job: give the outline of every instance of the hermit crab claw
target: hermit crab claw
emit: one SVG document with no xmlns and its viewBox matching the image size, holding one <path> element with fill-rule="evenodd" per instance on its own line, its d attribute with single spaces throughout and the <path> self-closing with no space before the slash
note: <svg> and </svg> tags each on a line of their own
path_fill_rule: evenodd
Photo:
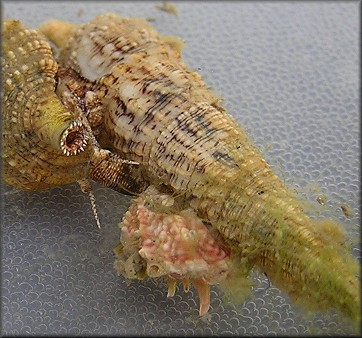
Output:
<svg viewBox="0 0 362 338">
<path fill-rule="evenodd" d="M 128 278 L 163 277 L 194 284 L 200 297 L 200 313 L 206 313 L 210 303 L 208 285 L 237 273 L 247 281 L 254 267 L 267 274 L 273 284 L 288 293 L 292 300 L 310 310 L 337 309 L 350 318 L 360 323 L 360 294 L 359 265 L 346 246 L 343 232 L 335 221 L 315 219 L 306 213 L 300 200 L 271 169 L 260 152 L 250 141 L 245 132 L 220 104 L 220 100 L 208 88 L 200 76 L 188 68 L 181 59 L 180 48 L 155 30 L 144 20 L 118 17 L 114 14 L 104 14 L 80 26 L 58 21 L 43 25 L 41 31 L 60 48 L 58 59 L 63 68 L 78 74 L 84 86 L 98 97 L 103 109 L 102 124 L 98 141 L 102 147 L 111 150 L 111 155 L 100 152 L 100 158 L 92 163 L 91 177 L 117 190 L 132 177 L 134 183 L 125 185 L 127 191 L 142 190 L 148 183 L 141 180 L 146 177 L 152 186 L 134 201 L 121 224 L 123 250 L 117 250 L 116 269 Z M 5 46 L 6 66 L 4 70 L 5 88 L 5 130 L 15 130 L 4 137 L 6 176 L 14 178 L 14 171 L 26 181 L 38 182 L 35 188 L 63 183 L 75 180 L 67 174 L 73 169 L 78 178 L 84 174 L 84 163 L 89 163 L 88 146 L 76 156 L 65 156 L 59 149 L 67 145 L 66 154 L 74 154 L 77 147 L 82 148 L 79 129 L 62 136 L 73 117 L 55 111 L 54 76 L 57 66 L 44 40 L 25 28 L 15 29 L 17 24 L 11 23 L 5 30 Z M 41 75 L 37 81 L 24 81 L 19 68 L 25 72 L 29 70 Z M 118 161 L 115 154 L 140 165 L 131 173 L 132 164 Z M 234 292 L 239 293 L 241 283 L 235 283 Z M 25 116 L 19 113 L 21 107 L 27 107 Z M 174 294 L 174 285 L 170 285 L 168 295 Z M 19 82 L 25 94 L 18 93 Z M 40 83 L 36 96 L 31 95 Z M 44 149 L 44 142 L 51 146 Z M 24 142 L 23 135 L 29 135 Z M 64 143 L 59 147 L 60 138 Z"/>
</svg>

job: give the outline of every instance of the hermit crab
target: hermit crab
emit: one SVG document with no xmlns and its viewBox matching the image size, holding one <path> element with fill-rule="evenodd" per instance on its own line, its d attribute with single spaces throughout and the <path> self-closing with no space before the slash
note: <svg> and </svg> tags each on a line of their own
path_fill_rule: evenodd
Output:
<svg viewBox="0 0 362 338">
<path fill-rule="evenodd" d="M 104 149 L 100 148 L 92 133 L 87 120 L 79 110 L 70 108 L 75 108 L 70 101 L 61 101 L 55 92 L 56 85 L 59 79 L 58 66 L 48 42 L 40 32 L 28 28 L 17 20 L 5 20 L 3 28 L 3 57 L 2 61 L 3 81 L 3 103 L 3 175 L 5 182 L 22 189 L 37 190 L 47 189 L 52 187 L 77 181 L 83 182 L 81 186 L 86 187 L 84 180 L 88 177 L 111 186 L 116 190 L 127 191 L 130 186 L 134 191 L 142 190 L 140 184 L 141 180 L 131 182 L 132 177 L 136 178 L 137 174 L 123 182 L 123 173 L 130 170 L 136 173 L 138 164 L 125 161 Z"/>
<path fill-rule="evenodd" d="M 226 287 L 236 280 L 240 287 L 250 287 L 250 273 L 255 269 L 265 273 L 274 285 L 287 292 L 294 301 L 310 309 L 335 308 L 356 321 L 360 321 L 359 268 L 344 242 L 344 234 L 335 222 L 328 219 L 316 220 L 305 213 L 299 200 L 271 170 L 256 147 L 252 145 L 244 131 L 220 104 L 220 100 L 209 90 L 199 75 L 184 64 L 181 57 L 182 44 L 178 39 L 160 35 L 143 19 L 122 18 L 114 14 L 104 14 L 81 26 L 59 21 L 46 22 L 39 29 L 58 49 L 59 72 L 54 71 L 50 92 L 85 125 L 84 129 L 88 132 L 92 151 L 87 150 L 72 157 L 84 168 L 89 167 L 96 170 L 83 169 L 81 177 L 93 179 L 119 190 L 126 184 L 126 190 L 139 195 L 133 202 L 121 223 L 121 243 L 116 249 L 115 269 L 129 279 L 165 277 L 169 284 L 168 295 L 172 297 L 177 282 L 182 282 L 186 289 L 191 282 L 199 293 L 201 316 L 207 312 L 210 304 L 209 285 L 215 283 Z M 94 149 L 107 151 L 108 156 L 104 166 L 95 166 Z M 122 164 L 115 168 L 107 164 L 113 156 Z M 4 145 L 10 148 L 18 143 L 18 139 L 8 139 Z M 68 166 L 69 156 L 65 155 L 63 166 Z M 5 120 L 11 120 L 11 114 L 6 110 Z M 50 171 L 55 173 L 60 172 L 55 164 Z M 24 134 L 25 143 L 34 136 Z M 5 101 L 14 100 L 9 93 Z M 46 121 L 51 121 L 56 117 L 45 117 Z M 9 121 L 4 131 L 10 131 Z M 118 178 L 112 173 L 121 172 Z"/>
</svg>

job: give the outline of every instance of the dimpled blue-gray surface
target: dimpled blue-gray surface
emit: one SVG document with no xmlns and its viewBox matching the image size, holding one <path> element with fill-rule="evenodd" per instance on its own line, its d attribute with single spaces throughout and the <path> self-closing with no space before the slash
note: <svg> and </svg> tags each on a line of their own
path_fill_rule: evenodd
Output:
<svg viewBox="0 0 362 338">
<path fill-rule="evenodd" d="M 178 17 L 158 10 L 153 2 L 4 2 L 2 6 L 4 18 L 19 18 L 31 28 L 52 17 L 81 23 L 101 13 L 112 11 L 124 16 L 154 18 L 153 24 L 161 33 L 180 36 L 186 41 L 183 57 L 190 67 L 198 71 L 209 85 L 223 98 L 225 107 L 240 122 L 263 151 L 267 159 L 288 184 L 293 184 L 302 195 L 314 201 L 319 195 L 327 197 L 327 204 L 316 211 L 343 221 L 350 238 L 358 238 L 360 214 L 359 205 L 359 90 L 358 59 L 359 6 L 357 2 L 212 2 L 176 2 Z M 117 244 L 119 233 L 117 225 L 130 203 L 129 198 L 95 185 L 94 188 L 102 229 L 97 229 L 87 198 L 75 184 L 41 192 L 21 192 L 8 187 L 3 188 L 2 237 L 2 263 L 1 322 L 3 334 L 136 335 L 233 335 L 350 334 L 352 329 L 333 313 L 312 318 L 303 316 L 277 288 L 264 286 L 253 297 L 237 307 L 222 302 L 218 288 L 213 287 L 211 307 L 208 316 L 198 318 L 198 300 L 193 289 L 186 294 L 179 288 L 174 298 L 166 298 L 166 284 L 152 281 L 126 283 L 113 269 L 113 249 Z M 348 219 L 341 211 L 341 205 L 347 205 L 351 212 Z M 357 239 L 354 244 L 354 256 L 360 256 Z"/>
</svg>

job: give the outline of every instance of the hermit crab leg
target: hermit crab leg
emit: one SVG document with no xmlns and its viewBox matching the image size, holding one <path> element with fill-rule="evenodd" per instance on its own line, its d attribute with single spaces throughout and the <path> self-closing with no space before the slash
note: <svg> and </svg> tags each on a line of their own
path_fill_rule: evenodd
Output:
<svg viewBox="0 0 362 338">
<path fill-rule="evenodd" d="M 63 77 L 59 71 L 57 62 L 54 60 L 52 51 L 48 43 L 40 32 L 30 29 L 17 20 L 8 19 L 4 21 L 3 38 L 3 55 L 2 64 L 4 89 L 3 130 L 3 139 L 4 179 L 9 184 L 22 189 L 41 190 L 90 178 L 116 190 L 132 194 L 138 193 L 144 190 L 148 184 L 140 175 L 138 162 L 124 159 L 100 147 L 90 127 L 90 122 L 95 123 L 98 115 L 94 114 L 87 120 L 78 106 L 71 102 L 75 94 L 70 90 L 57 93 L 56 88 Z M 88 111 L 96 111 L 96 97 L 90 92 L 85 92 L 85 106 Z M 91 202 L 94 210 L 94 198 Z"/>
<path fill-rule="evenodd" d="M 89 142 L 92 147 L 93 152 L 87 177 L 112 189 L 126 194 L 135 195 L 145 190 L 149 183 L 142 175 L 141 169 L 138 162 L 125 159 L 118 155 L 108 150 L 101 147 L 97 138 L 108 137 L 102 133 L 103 131 L 103 107 L 101 102 L 96 94 L 87 88 L 87 84 L 75 73 L 68 70 L 61 69 L 58 73 L 58 82 L 56 91 L 62 102 L 78 119 L 83 122 L 89 136 Z"/>
<path fill-rule="evenodd" d="M 173 196 L 182 196 L 184 209 L 190 209 L 214 235 L 220 235 L 230 251 L 229 258 L 238 260 L 239 275 L 246 281 L 253 268 L 266 273 L 274 285 L 287 292 L 293 300 L 311 310 L 335 308 L 356 321 L 360 322 L 359 265 L 346 246 L 343 232 L 336 222 L 329 220 L 317 220 L 305 212 L 299 199 L 270 168 L 256 147 L 251 144 L 245 132 L 220 104 L 220 100 L 211 92 L 198 74 L 190 70 L 181 59 L 181 45 L 176 40 L 161 35 L 143 19 L 122 18 L 112 13 L 98 16 L 86 24 L 77 26 L 57 21 L 42 26 L 41 30 L 60 47 L 59 60 L 62 66 L 75 72 L 87 83 L 87 88 L 95 93 L 104 108 L 104 129 L 108 137 L 109 149 L 120 156 L 139 163 L 144 175 L 154 188 L 167 192 Z M 159 275 L 167 267 L 158 262 L 147 270 L 143 264 L 148 258 L 150 244 L 136 250 L 132 244 L 132 250 L 124 264 L 119 260 L 119 267 L 136 278 L 137 273 Z M 138 214 L 131 213 L 125 219 L 125 223 L 148 227 L 151 223 L 139 217 L 144 216 L 166 226 L 159 218 L 163 213 L 163 206 L 156 203 L 157 194 L 147 201 L 157 204 L 156 208 L 151 208 L 138 200 L 133 210 L 138 210 Z M 181 229 L 183 224 L 188 230 L 188 224 L 199 224 L 187 218 L 177 218 L 177 212 L 167 216 Z M 125 234 L 132 238 L 125 225 Z M 199 273 L 192 278 L 201 278 Z M 197 236 L 202 232 L 198 227 Z"/>
</svg>

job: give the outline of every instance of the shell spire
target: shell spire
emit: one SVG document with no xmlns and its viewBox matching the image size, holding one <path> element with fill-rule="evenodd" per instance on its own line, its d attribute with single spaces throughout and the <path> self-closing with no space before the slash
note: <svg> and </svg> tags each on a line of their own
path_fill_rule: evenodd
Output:
<svg viewBox="0 0 362 338">
<path fill-rule="evenodd" d="M 72 69 L 87 82 L 86 86 L 96 94 L 102 103 L 104 116 L 103 129 L 107 137 L 99 140 L 101 146 L 106 145 L 111 151 L 140 164 L 145 176 L 157 190 L 175 196 L 179 196 L 180 210 L 192 208 L 196 223 L 198 219 L 229 248 L 232 262 L 237 262 L 223 284 L 228 286 L 228 278 L 241 275 L 242 282 L 247 281 L 250 272 L 254 268 L 266 273 L 272 282 L 279 288 L 288 292 L 292 299 L 310 309 L 336 308 L 355 321 L 360 321 L 359 266 L 344 243 L 344 235 L 337 224 L 330 220 L 316 220 L 306 215 L 299 200 L 272 171 L 259 152 L 249 141 L 244 131 L 236 122 L 219 104 L 219 99 L 212 94 L 198 74 L 189 70 L 182 60 L 179 45 L 173 41 L 160 35 L 144 20 L 121 18 L 113 14 L 104 14 L 71 31 L 62 41 L 68 42 L 61 47 L 59 61 L 63 67 Z M 127 252 L 128 262 L 146 265 L 148 258 L 141 245 L 137 245 Z M 56 22 L 41 27 L 50 40 L 56 41 L 57 27 L 62 30 L 62 22 Z M 198 280 L 196 286 L 202 296 L 202 314 L 207 310 L 207 291 Z M 131 217 L 125 216 L 124 226 L 134 221 L 139 228 L 142 223 L 131 210 Z M 154 209 L 146 206 L 148 214 L 163 214 L 164 209 L 159 205 Z M 142 200 L 138 200 L 137 208 L 142 209 Z M 142 277 L 150 275 L 146 268 Z M 174 288 L 171 282 L 170 295 Z M 134 273 L 134 278 L 141 277 Z"/>
</svg>

